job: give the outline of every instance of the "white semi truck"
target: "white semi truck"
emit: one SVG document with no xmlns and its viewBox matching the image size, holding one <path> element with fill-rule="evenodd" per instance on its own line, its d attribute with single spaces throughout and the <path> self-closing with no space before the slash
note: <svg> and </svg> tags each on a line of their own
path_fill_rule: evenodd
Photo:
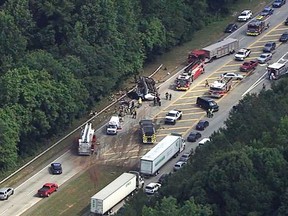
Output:
<svg viewBox="0 0 288 216">
<path fill-rule="evenodd" d="M 132 193 L 136 190 L 143 187 L 144 183 L 143 179 L 142 178 L 138 172 L 132 171 L 129 173 L 124 173 L 96 194 L 95 195 L 91 197 L 91 206 L 90 210 L 92 213 L 96 213 L 98 215 L 103 215 L 110 212 L 113 207 Z"/>
<path fill-rule="evenodd" d="M 96 141 L 96 138 L 95 131 L 92 127 L 92 123 L 87 123 L 84 128 L 81 132 L 81 137 L 78 141 L 78 154 L 81 155 L 90 155 L 93 153 Z"/>
<path fill-rule="evenodd" d="M 140 173 L 146 176 L 150 176 L 157 175 L 160 168 L 173 157 L 176 156 L 185 149 L 185 141 L 180 134 L 176 134 L 172 133 L 174 134 L 168 135 L 163 139 L 153 148 L 146 154 L 141 158 L 140 163 Z"/>
</svg>

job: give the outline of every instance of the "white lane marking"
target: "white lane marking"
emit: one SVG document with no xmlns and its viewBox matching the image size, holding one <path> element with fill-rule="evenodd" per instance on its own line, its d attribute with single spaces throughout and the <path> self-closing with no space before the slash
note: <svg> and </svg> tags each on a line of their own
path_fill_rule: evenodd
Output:
<svg viewBox="0 0 288 216">
<path fill-rule="evenodd" d="M 265 76 L 267 75 L 267 71 L 257 80 L 256 81 L 256 82 L 249 87 L 242 95 L 243 98 L 246 94 L 247 94 L 257 86 L 263 81 Z"/>
<path fill-rule="evenodd" d="M 6 209 L 2 212 L 1 213 L 0 215 L 2 215 L 7 211 L 10 209 L 8 208 Z"/>
<path fill-rule="evenodd" d="M 246 37 L 243 37 L 238 40 L 241 41 Z"/>
<path fill-rule="evenodd" d="M 279 11 L 274 15 L 278 15 L 281 11 Z"/>
</svg>

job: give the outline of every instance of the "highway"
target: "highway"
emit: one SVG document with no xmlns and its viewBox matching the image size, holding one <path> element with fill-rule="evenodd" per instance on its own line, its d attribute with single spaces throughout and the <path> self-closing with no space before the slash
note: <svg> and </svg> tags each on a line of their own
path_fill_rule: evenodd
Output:
<svg viewBox="0 0 288 216">
<path fill-rule="evenodd" d="M 54 182 L 60 185 L 60 191 L 63 184 L 84 169 L 95 163 L 104 164 L 120 164 L 131 166 L 137 164 L 140 157 L 152 148 L 152 145 L 140 145 L 139 139 L 138 124 L 139 120 L 143 118 L 155 118 L 159 129 L 157 133 L 157 140 L 160 141 L 163 137 L 172 132 L 182 133 L 185 137 L 194 128 L 199 119 L 206 118 L 206 113 L 195 105 L 196 97 L 207 94 L 208 89 L 204 85 L 205 80 L 208 79 L 210 83 L 219 78 L 219 75 L 225 72 L 238 72 L 242 62 L 235 62 L 232 55 L 221 58 L 208 64 L 205 69 L 206 72 L 194 81 L 190 89 L 186 92 L 176 91 L 173 90 L 173 84 L 177 74 L 166 82 L 162 84 L 159 90 L 162 97 L 162 106 L 154 107 L 152 103 L 145 102 L 138 113 L 137 119 L 133 119 L 129 117 L 125 117 L 125 123 L 121 132 L 116 136 L 106 136 L 103 127 L 98 130 L 96 134 L 100 143 L 98 154 L 90 157 L 81 157 L 77 155 L 72 151 L 67 152 L 54 161 L 62 163 L 63 169 L 63 174 L 55 176 L 49 173 L 49 164 L 30 178 L 15 188 L 15 193 L 8 201 L 1 202 L 0 209 L 0 216 L 20 215 L 32 206 L 41 201 L 43 199 L 36 196 L 36 192 L 45 182 Z M 216 130 L 224 125 L 224 121 L 227 117 L 230 109 L 247 93 L 256 93 L 261 91 L 263 81 L 269 87 L 269 81 L 265 75 L 267 65 L 259 65 L 255 71 L 241 81 L 234 82 L 232 90 L 221 99 L 216 100 L 220 107 L 219 112 L 215 113 L 214 118 L 209 120 L 211 125 L 202 133 L 202 137 L 209 137 Z M 279 43 L 278 39 L 283 32 L 288 31 L 288 26 L 284 26 L 283 22 L 287 17 L 288 3 L 279 9 L 275 9 L 275 13 L 269 18 L 270 24 L 270 28 L 260 35 L 256 37 L 246 36 L 245 31 L 247 26 L 245 25 L 229 36 L 240 40 L 240 47 L 246 47 L 251 49 L 252 53 L 248 59 L 255 59 L 261 54 L 263 45 L 268 41 L 275 41 L 277 44 L 277 49 L 271 62 L 275 62 L 287 52 L 288 45 Z M 163 125 L 163 120 L 166 112 L 175 108 L 182 110 L 184 114 L 183 119 L 172 126 Z M 171 172 L 174 164 L 179 158 L 170 161 L 166 166 L 161 169 L 161 173 L 166 173 Z M 172 92 L 173 96 L 171 101 L 167 101 L 163 98 L 166 91 Z M 196 147 L 198 143 L 186 143 L 186 151 Z M 156 181 L 160 176 L 149 179 L 147 182 Z M 255 82 L 260 84 L 254 86 Z M 53 195 L 48 199 L 53 199 Z"/>
</svg>

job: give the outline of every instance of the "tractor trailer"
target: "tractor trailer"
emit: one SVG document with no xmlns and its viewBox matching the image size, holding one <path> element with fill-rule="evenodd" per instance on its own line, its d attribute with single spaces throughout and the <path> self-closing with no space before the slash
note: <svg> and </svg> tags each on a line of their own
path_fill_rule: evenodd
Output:
<svg viewBox="0 0 288 216">
<path fill-rule="evenodd" d="M 204 62 L 209 62 L 213 61 L 213 60 L 233 53 L 239 49 L 239 43 L 238 39 L 230 38 L 228 38 L 211 45 L 199 50 L 193 50 L 188 56 L 188 64 L 196 60 L 194 59 L 202 59 L 206 61 Z"/>
<path fill-rule="evenodd" d="M 91 197 L 91 202 L 90 211 L 98 215 L 103 215 L 107 213 L 117 204 L 124 199 L 133 192 L 139 188 L 143 187 L 144 183 L 143 179 L 142 178 L 139 173 L 135 171 L 131 171 L 130 173 L 124 173 L 96 194 L 95 195 Z"/>
<path fill-rule="evenodd" d="M 146 154 L 140 159 L 140 173 L 146 176 L 150 176 L 157 175 L 160 168 L 166 163 L 173 157 L 178 155 L 178 154 L 184 150 L 185 146 L 185 141 L 180 134 L 170 134 L 172 135 L 168 135 L 163 139 L 153 148 Z"/>
</svg>

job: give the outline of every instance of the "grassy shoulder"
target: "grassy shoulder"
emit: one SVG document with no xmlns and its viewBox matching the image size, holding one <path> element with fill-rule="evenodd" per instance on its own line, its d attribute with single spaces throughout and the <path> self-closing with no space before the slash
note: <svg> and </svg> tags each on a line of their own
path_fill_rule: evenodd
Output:
<svg viewBox="0 0 288 216">
<path fill-rule="evenodd" d="M 123 168 L 107 166 L 103 166 L 95 165 L 77 176 L 67 183 L 61 187 L 59 189 L 57 192 L 52 194 L 50 198 L 45 198 L 22 215 L 25 216 L 45 216 L 48 212 L 50 216 L 51 215 L 58 215 L 65 216 L 78 215 L 82 215 L 90 211 L 90 197 L 99 191 L 115 179 L 122 173 L 125 171 Z"/>
<path fill-rule="evenodd" d="M 88 203 L 90 202 L 90 197 L 118 176 L 122 172 L 118 173 L 119 168 L 108 171 L 107 170 L 98 176 L 98 187 L 90 178 L 89 170 L 76 177 L 71 181 L 62 186 L 61 190 L 57 193 L 30 210 L 28 214 L 23 215 L 47 215 L 47 212 L 52 213 L 48 215 L 80 215 L 85 211 L 89 211 Z M 167 68 L 169 72 L 175 72 L 186 60 L 188 52 L 196 48 L 200 48 L 212 43 L 224 37 L 225 35 L 223 31 L 227 24 L 235 21 L 238 14 L 244 9 L 253 9 L 254 14 L 271 1 L 255 0 L 241 0 L 231 8 L 232 15 L 218 20 L 196 33 L 193 40 L 175 48 L 164 55 L 157 57 L 153 63 L 147 64 L 141 74 L 146 76 L 152 73 L 160 64 L 164 64 Z M 9 180 L 5 185 L 15 185 L 20 179 L 24 179 L 30 177 L 33 170 L 35 172 L 47 163 L 47 161 L 51 161 L 51 158 L 55 158 L 63 152 L 71 147 L 74 140 L 78 135 L 76 132 L 72 137 L 66 139 L 38 160 L 33 163 L 21 172 Z M 95 120 L 94 125 L 101 126 L 109 118 L 113 108 Z M 97 106 L 95 110 L 99 111 L 110 103 L 111 103 L 110 97 L 106 97 Z M 166 70 L 160 70 L 155 77 L 159 80 L 163 80 L 169 77 Z M 71 130 L 87 120 L 88 116 L 74 122 L 71 126 Z M 134 85 L 132 81 L 127 79 L 127 82 L 121 88 L 126 89 Z M 61 137 L 59 136 L 50 141 L 52 143 Z M 68 134 L 69 129 L 61 134 L 62 135 Z M 117 175 L 113 176 L 114 170 Z"/>
</svg>

